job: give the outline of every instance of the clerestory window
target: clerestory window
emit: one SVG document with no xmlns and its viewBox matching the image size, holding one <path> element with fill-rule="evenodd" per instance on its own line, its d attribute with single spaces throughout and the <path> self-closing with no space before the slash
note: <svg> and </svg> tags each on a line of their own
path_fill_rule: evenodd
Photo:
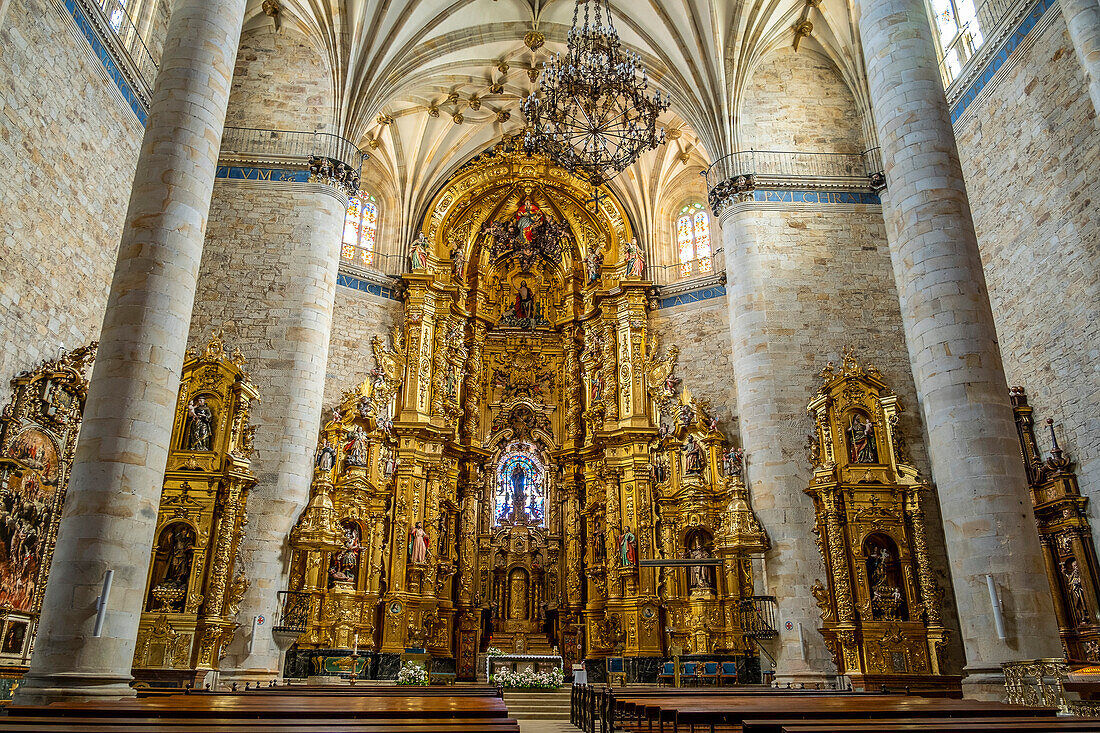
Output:
<svg viewBox="0 0 1100 733">
<path fill-rule="evenodd" d="M 366 193 L 361 193 L 350 200 L 347 210 L 342 243 L 341 258 L 343 262 L 365 267 L 373 267 L 375 260 L 375 250 L 379 209 L 375 197 Z"/>
<path fill-rule="evenodd" d="M 945 86 L 951 83 L 960 73 L 968 60 L 984 43 L 983 27 L 980 22 L 976 0 L 931 0 L 932 11 L 941 51 L 941 72 Z"/>
<path fill-rule="evenodd" d="M 712 272 L 710 225 L 709 215 L 702 203 L 693 203 L 682 208 L 676 221 L 677 242 L 681 277 L 690 277 L 693 273 L 704 274 Z"/>
</svg>

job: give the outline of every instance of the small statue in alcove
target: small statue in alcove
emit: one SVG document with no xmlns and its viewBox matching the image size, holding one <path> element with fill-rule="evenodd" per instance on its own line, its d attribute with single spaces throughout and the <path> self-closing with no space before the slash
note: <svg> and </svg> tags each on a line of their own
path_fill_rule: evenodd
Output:
<svg viewBox="0 0 1100 733">
<path fill-rule="evenodd" d="M 348 441 L 344 447 L 345 453 L 347 457 L 346 462 L 348 466 L 364 467 L 367 465 L 368 451 L 368 437 L 366 431 L 361 427 L 357 427 L 348 437 Z"/>
<path fill-rule="evenodd" d="M 331 471 L 335 467 L 336 451 L 326 438 L 318 450 L 316 464 L 319 470 L 326 473 Z"/>
<path fill-rule="evenodd" d="M 213 412 L 206 402 L 205 397 L 199 396 L 190 402 L 187 409 L 190 420 L 190 424 L 187 433 L 188 442 L 187 449 L 193 451 L 208 451 L 212 450 L 214 426 L 214 419 Z"/>
<path fill-rule="evenodd" d="M 861 414 L 852 414 L 851 422 L 848 432 L 850 451 L 850 459 L 852 463 L 863 464 L 873 464 L 878 463 L 878 455 L 874 427 L 870 420 Z"/>
<path fill-rule="evenodd" d="M 634 567 L 637 563 L 637 550 L 636 537 L 631 531 L 628 525 L 619 538 L 619 543 L 622 567 Z"/>
<path fill-rule="evenodd" d="M 584 259 L 586 272 L 586 283 L 590 285 L 600 279 L 600 272 L 603 266 L 604 256 L 599 250 L 598 246 L 591 246 L 587 255 Z"/>
<path fill-rule="evenodd" d="M 702 448 L 693 436 L 689 435 L 685 444 L 682 449 L 684 453 L 684 473 L 687 475 L 698 475 L 702 473 L 704 469 L 704 456 Z"/>
<path fill-rule="evenodd" d="M 426 235 L 421 233 L 415 241 L 413 242 L 409 257 L 410 265 L 410 269 L 414 271 L 427 268 L 429 252 L 429 241 Z"/>
<path fill-rule="evenodd" d="M 189 527 L 181 524 L 174 527 L 168 539 L 168 551 L 163 580 L 160 585 L 168 586 L 176 588 L 186 588 L 189 580 L 195 541 L 195 532 Z"/>
</svg>

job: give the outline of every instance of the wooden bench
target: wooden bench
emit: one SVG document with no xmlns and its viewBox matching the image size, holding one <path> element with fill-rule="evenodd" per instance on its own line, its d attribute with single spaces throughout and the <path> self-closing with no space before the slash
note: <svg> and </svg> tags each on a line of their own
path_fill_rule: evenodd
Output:
<svg viewBox="0 0 1100 733">
<path fill-rule="evenodd" d="M 878 733 L 948 733 L 964 732 L 983 733 L 1014 731 L 1022 731 L 1026 733 L 1055 733 L 1059 731 L 1076 732 L 1100 732 L 1100 719 L 1057 718 L 1036 720 L 1029 718 L 1006 718 L 996 720 L 980 719 L 956 719 L 919 721 L 905 720 L 875 721 L 874 727 L 866 725 L 867 721 L 860 721 L 863 725 L 855 721 L 831 721 L 826 724 L 808 724 L 785 725 L 778 729 L 782 733 L 849 733 L 863 731 L 874 731 Z"/>
</svg>

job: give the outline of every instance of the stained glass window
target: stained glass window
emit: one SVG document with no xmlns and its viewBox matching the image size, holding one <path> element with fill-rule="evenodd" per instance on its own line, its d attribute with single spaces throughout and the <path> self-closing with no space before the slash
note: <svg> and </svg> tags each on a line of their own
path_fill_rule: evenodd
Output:
<svg viewBox="0 0 1100 733">
<path fill-rule="evenodd" d="M 677 220 L 677 241 L 681 277 L 689 277 L 695 269 L 702 274 L 712 272 L 709 216 L 700 202 L 683 207 Z"/>
<path fill-rule="evenodd" d="M 345 221 L 341 253 L 342 261 L 366 267 L 374 266 L 374 259 L 378 217 L 378 207 L 375 197 L 364 193 L 350 199 Z"/>
<path fill-rule="evenodd" d="M 114 8 L 111 13 L 109 22 L 112 28 L 116 33 L 120 31 L 126 14 L 125 7 L 128 0 L 115 0 L 113 4 Z"/>
<path fill-rule="evenodd" d="M 949 84 L 961 71 L 964 64 L 984 44 L 984 34 L 977 14 L 975 0 L 931 0 L 935 26 L 942 51 L 941 71 L 945 84 Z"/>
<path fill-rule="evenodd" d="M 535 452 L 534 447 L 528 444 L 520 443 L 510 447 L 498 464 L 495 495 L 495 524 L 535 524 L 540 525 L 544 523 L 544 470 Z"/>
</svg>

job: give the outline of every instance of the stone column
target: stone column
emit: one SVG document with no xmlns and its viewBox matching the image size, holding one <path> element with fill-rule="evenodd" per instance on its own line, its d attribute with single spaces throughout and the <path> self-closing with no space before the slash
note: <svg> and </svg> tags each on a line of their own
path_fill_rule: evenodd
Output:
<svg viewBox="0 0 1100 733">
<path fill-rule="evenodd" d="M 1061 7 L 1077 57 L 1081 65 L 1096 113 L 1100 116 L 1100 0 L 1060 0 Z"/>
<path fill-rule="evenodd" d="M 246 507 L 248 518 L 241 549 L 242 570 L 249 583 L 237 620 L 241 625 L 222 664 L 222 680 L 267 681 L 278 676 L 279 652 L 270 633 L 278 612 L 277 592 L 287 589 L 290 556 L 289 533 L 308 501 L 321 416 L 333 316 L 342 229 L 347 203 L 346 194 L 326 184 L 255 181 L 219 181 L 215 188 L 190 337 L 192 344 L 203 342 L 212 329 L 224 328 L 227 342 L 241 349 L 261 399 L 252 416 L 257 427 L 253 465 L 258 480 Z M 262 616 L 265 623 L 252 626 L 256 616 Z"/>
<path fill-rule="evenodd" d="M 246 0 L 176 0 L 133 186 L 60 529 L 30 670 L 15 697 L 20 704 L 131 695 L 129 681 L 178 390 L 221 137 Z M 93 637 L 97 600 L 106 570 L 114 573 L 101 637 Z M 101 181 L 94 185 L 120 185 L 118 181 Z"/>
<path fill-rule="evenodd" d="M 721 213 L 722 238 L 726 259 L 733 374 L 736 386 L 741 443 L 745 453 L 746 480 L 751 490 L 752 505 L 772 544 L 765 556 L 767 591 L 776 597 L 780 618 L 779 638 L 767 649 L 775 656 L 777 681 L 796 683 L 828 682 L 837 672 L 820 632 L 821 616 L 810 589 L 815 579 L 826 579 L 823 561 L 814 539 L 815 514 L 812 500 L 804 494 L 811 473 L 802 448 L 805 430 L 792 426 L 792 417 L 799 427 L 809 422 L 805 415 L 810 392 L 798 384 L 808 381 L 797 354 L 799 349 L 789 336 L 793 323 L 802 323 L 786 301 L 766 302 L 764 296 L 772 288 L 778 269 L 767 246 L 775 237 L 759 212 L 728 206 Z"/>
<path fill-rule="evenodd" d="M 924 0 L 859 0 L 859 25 L 866 62 L 873 112 L 886 166 L 888 189 L 884 194 L 884 214 L 910 358 L 926 427 L 934 479 L 945 518 L 945 532 L 972 693 L 982 693 L 982 683 L 996 685 L 1001 662 L 1062 655 L 1024 472 L 982 265 Z M 1008 640 L 998 640 L 986 574 L 992 574 L 999 588 Z"/>
</svg>

